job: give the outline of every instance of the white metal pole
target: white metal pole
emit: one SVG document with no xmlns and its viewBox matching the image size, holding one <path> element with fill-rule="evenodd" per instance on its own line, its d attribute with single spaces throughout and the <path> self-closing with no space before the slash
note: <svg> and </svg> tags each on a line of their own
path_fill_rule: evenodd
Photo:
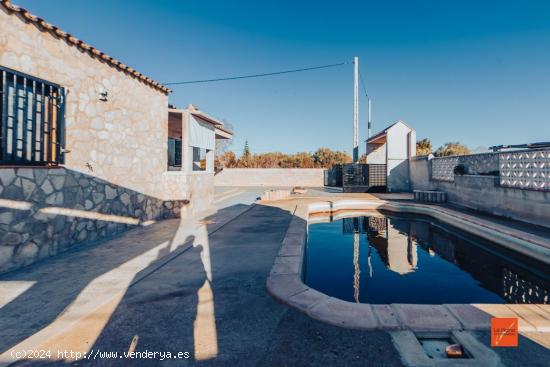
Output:
<svg viewBox="0 0 550 367">
<path fill-rule="evenodd" d="M 372 117 L 371 110 L 372 112 L 371 105 L 371 100 L 372 99 L 368 98 L 368 138 L 370 138 L 372 133 Z"/>
<path fill-rule="evenodd" d="M 357 163 L 359 159 L 359 134 L 358 130 L 359 126 L 358 127 L 359 113 L 359 85 L 358 87 L 359 82 L 358 78 L 359 68 L 359 61 L 358 57 L 354 57 L 354 126 L 353 149 L 353 162 Z"/>
</svg>

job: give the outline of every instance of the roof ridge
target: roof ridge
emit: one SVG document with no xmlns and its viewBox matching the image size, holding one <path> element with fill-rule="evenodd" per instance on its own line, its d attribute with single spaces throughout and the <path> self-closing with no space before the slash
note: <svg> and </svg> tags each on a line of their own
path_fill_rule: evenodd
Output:
<svg viewBox="0 0 550 367">
<path fill-rule="evenodd" d="M 39 30 L 47 32 L 59 39 L 64 39 L 70 45 L 74 46 L 86 52 L 92 57 L 104 62 L 117 69 L 166 94 L 172 93 L 169 88 L 115 59 L 81 40 L 53 25 L 47 22 L 43 19 L 37 16 L 32 14 L 27 10 L 21 7 L 15 5 L 9 0 L 0 0 L 0 6 L 4 8 L 9 14 L 16 14 L 23 18 L 25 22 L 33 23 Z"/>
<path fill-rule="evenodd" d="M 412 130 L 414 131 L 415 130 L 402 120 L 400 119 L 398 119 L 398 120 L 392 123 L 385 128 L 381 130 L 365 140 L 367 142 L 368 142 L 386 134 L 388 130 L 399 123 L 403 124 L 404 125 L 411 130 Z"/>
</svg>

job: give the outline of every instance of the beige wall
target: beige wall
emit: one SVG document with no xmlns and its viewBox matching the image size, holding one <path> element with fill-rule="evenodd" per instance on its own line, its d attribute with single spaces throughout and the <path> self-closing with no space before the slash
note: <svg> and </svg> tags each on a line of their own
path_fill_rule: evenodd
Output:
<svg viewBox="0 0 550 367">
<path fill-rule="evenodd" d="M 189 204 L 185 207 L 185 213 L 192 215 L 203 212 L 211 208 L 214 197 L 214 172 L 197 172 L 187 173 L 180 171 L 171 171 L 163 174 L 164 190 L 167 196 L 173 198 L 172 200 L 189 200 Z"/>
<path fill-rule="evenodd" d="M 148 195 L 163 197 L 162 175 L 167 165 L 168 99 L 165 94 L 98 60 L 48 33 L 40 31 L 36 26 L 24 22 L 19 18 L 0 9 L 0 64 L 7 67 L 59 84 L 67 89 L 66 106 L 66 149 L 71 150 L 66 156 L 66 167 Z M 102 90 L 108 91 L 108 102 L 98 101 Z"/>
<path fill-rule="evenodd" d="M 215 186 L 263 186 L 286 187 L 298 186 L 313 187 L 324 187 L 324 169 L 308 168 L 301 169 L 287 168 L 235 168 L 227 169 L 227 168 L 215 175 Z"/>
</svg>

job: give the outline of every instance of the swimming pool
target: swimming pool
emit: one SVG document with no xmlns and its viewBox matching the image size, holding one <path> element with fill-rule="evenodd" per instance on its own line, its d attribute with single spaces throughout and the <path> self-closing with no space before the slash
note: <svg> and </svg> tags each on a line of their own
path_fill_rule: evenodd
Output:
<svg viewBox="0 0 550 367">
<path fill-rule="evenodd" d="M 550 303 L 550 269 L 544 265 L 484 240 L 465 235 L 430 218 L 408 215 L 396 215 L 372 211 L 368 214 L 319 223 L 309 223 L 307 245 L 304 263 L 304 282 L 312 288 L 333 297 L 352 302 L 379 304 L 398 303 L 431 304 L 454 303 Z"/>
</svg>

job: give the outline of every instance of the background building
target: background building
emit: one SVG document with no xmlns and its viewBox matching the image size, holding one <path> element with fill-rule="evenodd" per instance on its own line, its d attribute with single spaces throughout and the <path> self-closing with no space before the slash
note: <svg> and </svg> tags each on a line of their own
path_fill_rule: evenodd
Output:
<svg viewBox="0 0 550 367">
<path fill-rule="evenodd" d="M 387 192 L 405 192 L 410 191 L 409 162 L 410 158 L 416 156 L 416 131 L 407 125 L 402 121 L 398 121 L 366 140 L 367 158 L 367 164 L 386 164 L 387 178 Z"/>
</svg>

